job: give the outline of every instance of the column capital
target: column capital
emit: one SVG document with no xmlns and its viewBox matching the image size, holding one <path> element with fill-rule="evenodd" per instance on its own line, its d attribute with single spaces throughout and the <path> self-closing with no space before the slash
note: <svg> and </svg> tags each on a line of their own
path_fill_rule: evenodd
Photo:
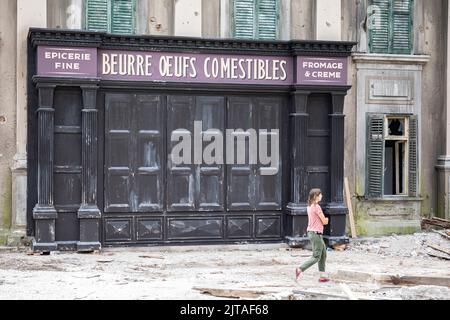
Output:
<svg viewBox="0 0 450 320">
<path fill-rule="evenodd" d="M 37 82 L 36 83 L 36 88 L 39 89 L 55 89 L 55 87 L 58 86 L 54 83 Z"/>
<path fill-rule="evenodd" d="M 95 84 L 96 85 L 81 85 L 80 88 L 82 89 L 83 103 L 83 109 L 96 109 L 96 102 L 97 92 L 99 87 Z"/>
<path fill-rule="evenodd" d="M 344 100 L 346 93 L 346 91 L 340 92 L 333 91 L 332 94 L 332 108 L 333 114 L 342 114 L 343 112 L 344 104 Z"/>
<path fill-rule="evenodd" d="M 293 93 L 293 107 L 292 111 L 294 111 L 290 114 L 306 114 L 307 107 L 309 94 L 312 92 L 306 91 L 296 91 L 294 92 Z"/>
<path fill-rule="evenodd" d="M 84 91 L 88 91 L 93 90 L 97 91 L 99 89 L 99 85 L 96 83 L 92 83 L 94 84 L 84 84 L 80 85 L 80 88 Z"/>
<path fill-rule="evenodd" d="M 48 108 L 53 109 L 53 105 L 54 91 L 56 85 L 50 84 L 37 84 L 38 92 L 38 101 L 39 109 L 43 109 L 42 108 L 46 109 Z"/>
</svg>

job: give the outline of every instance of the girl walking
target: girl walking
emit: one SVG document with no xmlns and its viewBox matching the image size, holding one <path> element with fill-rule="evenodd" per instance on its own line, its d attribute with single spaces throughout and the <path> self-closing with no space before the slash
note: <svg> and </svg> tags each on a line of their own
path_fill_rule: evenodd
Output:
<svg viewBox="0 0 450 320">
<path fill-rule="evenodd" d="M 325 263 L 327 254 L 326 251 L 326 246 L 323 240 L 323 226 L 328 224 L 328 218 L 325 217 L 319 203 L 322 198 L 322 193 L 320 189 L 316 188 L 310 190 L 308 200 L 307 212 L 308 214 L 308 222 L 307 233 L 312 246 L 313 256 L 299 267 L 295 269 L 296 281 L 297 281 L 302 273 L 311 266 L 318 262 L 318 266 L 320 274 L 319 282 L 326 282 L 330 280 L 325 275 Z"/>
</svg>

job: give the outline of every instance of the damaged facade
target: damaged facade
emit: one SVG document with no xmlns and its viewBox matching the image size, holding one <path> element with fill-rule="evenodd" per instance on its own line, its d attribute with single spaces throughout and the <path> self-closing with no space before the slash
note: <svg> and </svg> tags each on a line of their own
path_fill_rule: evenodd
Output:
<svg viewBox="0 0 450 320">
<path fill-rule="evenodd" d="M 293 0 L 111 0 L 18 1 L 7 0 L 0 3 L 1 42 L 0 61 L 1 70 L 0 133 L 3 138 L 0 159 L 0 241 L 12 242 L 24 234 L 35 237 L 36 249 L 77 248 L 81 250 L 106 244 L 173 243 L 186 242 L 303 241 L 306 193 L 308 188 L 318 186 L 324 189 L 324 206 L 331 217 L 331 225 L 326 232 L 330 241 L 345 241 L 346 209 L 343 202 L 342 183 L 344 176 L 349 178 L 358 234 L 370 235 L 413 232 L 420 229 L 420 216 L 449 217 L 448 177 L 450 138 L 447 126 L 447 66 L 448 1 L 371 0 L 359 1 Z M 221 131 L 230 128 L 280 129 L 280 170 L 265 181 L 258 166 L 239 167 L 226 164 L 207 168 L 195 164 L 177 171 L 167 162 L 168 132 L 193 125 L 197 119 Z M 119 60 L 99 75 L 67 77 L 67 71 L 81 66 L 63 60 L 58 67 L 66 70 L 64 77 L 51 75 L 38 67 L 46 56 L 52 58 L 51 48 L 67 49 L 82 48 L 79 61 L 117 59 L 110 54 L 127 54 L 121 70 L 137 78 L 120 78 Z M 144 57 L 158 54 L 167 57 L 184 57 L 187 68 L 176 80 L 163 83 L 141 80 L 139 76 L 147 76 L 151 61 Z M 345 60 L 346 82 L 322 84 L 304 82 L 298 66 L 317 63 L 320 57 L 332 58 L 335 62 L 325 71 L 310 70 L 328 78 L 337 77 L 339 63 Z M 212 81 L 214 57 L 218 62 L 241 58 L 242 82 Z M 258 83 L 245 68 L 245 60 L 267 58 L 273 72 Z M 194 74 L 194 60 L 204 62 L 202 54 L 208 57 L 205 79 L 198 82 L 182 77 Z M 140 155 L 146 152 L 151 159 L 141 163 Z M 175 66 L 176 58 L 166 61 L 166 66 Z M 39 50 L 43 50 L 43 60 L 39 60 Z M 285 67 L 277 60 L 286 59 Z"/>
</svg>

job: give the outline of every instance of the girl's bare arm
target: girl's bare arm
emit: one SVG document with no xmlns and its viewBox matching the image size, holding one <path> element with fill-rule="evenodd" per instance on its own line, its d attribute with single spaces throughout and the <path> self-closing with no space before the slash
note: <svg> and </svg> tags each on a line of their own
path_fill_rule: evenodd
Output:
<svg viewBox="0 0 450 320">
<path fill-rule="evenodd" d="M 319 217 L 321 220 L 323 224 L 323 225 L 327 225 L 329 221 L 329 219 L 325 217 L 322 211 L 323 210 L 319 210 Z"/>
</svg>

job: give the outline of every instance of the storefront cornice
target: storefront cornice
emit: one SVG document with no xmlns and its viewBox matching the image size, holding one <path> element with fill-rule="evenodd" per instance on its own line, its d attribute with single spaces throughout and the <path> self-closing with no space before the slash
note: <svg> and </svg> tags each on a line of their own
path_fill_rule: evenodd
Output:
<svg viewBox="0 0 450 320">
<path fill-rule="evenodd" d="M 177 51 L 229 53 L 254 54 L 267 55 L 271 54 L 284 55 L 299 55 L 344 57 L 350 55 L 352 48 L 357 42 L 339 41 L 305 40 L 294 40 L 286 41 L 264 40 L 229 39 L 185 37 L 171 36 L 139 35 L 125 35 L 79 30 L 73 30 L 38 28 L 30 28 L 28 36 L 33 47 L 40 45 L 98 47 L 105 49 L 120 49 L 150 51 Z"/>
<path fill-rule="evenodd" d="M 33 47 L 40 45 L 55 45 L 74 46 L 95 47 L 99 47 L 102 42 L 102 33 L 89 31 L 79 30 L 48 29 L 44 28 L 30 28 L 29 31 L 28 37 L 30 40 Z"/>
<path fill-rule="evenodd" d="M 46 84 L 44 85 L 67 86 L 79 86 L 94 85 L 98 85 L 101 79 L 97 78 L 77 78 L 61 77 L 57 77 L 37 76 L 36 75 L 32 77 L 32 80 L 35 85 L 41 85 Z"/>
<path fill-rule="evenodd" d="M 309 41 L 297 40 L 290 41 L 293 54 L 296 55 L 323 56 L 331 56 L 336 57 L 340 56 L 345 57 L 350 56 L 353 46 L 357 44 L 357 42 L 343 41 L 333 41 L 311 40 Z"/>
</svg>

